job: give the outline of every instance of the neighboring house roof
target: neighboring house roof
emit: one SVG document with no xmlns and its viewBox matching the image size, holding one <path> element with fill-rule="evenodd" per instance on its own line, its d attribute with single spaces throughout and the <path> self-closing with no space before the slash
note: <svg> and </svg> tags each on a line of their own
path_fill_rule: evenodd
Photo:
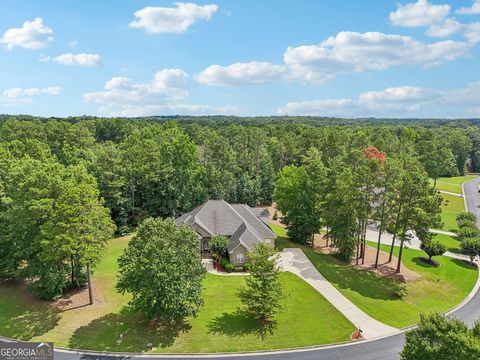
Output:
<svg viewBox="0 0 480 360">
<path fill-rule="evenodd" d="M 230 238 L 228 249 L 230 252 L 241 243 L 247 250 L 253 250 L 254 245 L 265 241 L 265 239 L 274 239 L 274 234 L 270 229 L 263 221 L 259 219 L 260 214 L 264 216 L 263 212 L 259 212 L 255 209 L 243 204 L 230 204 L 222 200 L 210 200 L 196 208 L 189 213 L 183 215 L 176 219 L 176 224 L 198 225 L 211 236 L 218 235 L 222 235 Z"/>
</svg>

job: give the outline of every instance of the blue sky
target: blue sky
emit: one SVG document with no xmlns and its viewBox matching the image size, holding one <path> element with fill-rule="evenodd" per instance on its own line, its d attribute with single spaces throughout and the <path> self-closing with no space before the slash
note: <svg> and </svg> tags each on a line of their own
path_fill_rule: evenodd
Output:
<svg viewBox="0 0 480 360">
<path fill-rule="evenodd" d="M 413 1 L 345 1 L 287 0 L 198 1 L 190 3 L 176 3 L 168 1 L 47 1 L 1 0 L 0 5 L 0 113 L 57 116 L 89 115 L 116 116 L 166 115 L 177 114 L 294 115 L 405 117 L 480 117 L 480 1 Z"/>
</svg>

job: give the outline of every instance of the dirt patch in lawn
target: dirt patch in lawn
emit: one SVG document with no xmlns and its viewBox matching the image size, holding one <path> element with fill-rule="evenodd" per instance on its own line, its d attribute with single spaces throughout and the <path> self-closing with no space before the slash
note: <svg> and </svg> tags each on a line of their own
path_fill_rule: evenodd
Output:
<svg viewBox="0 0 480 360">
<path fill-rule="evenodd" d="M 93 285 L 92 287 L 94 303 L 93 305 L 89 305 L 89 296 L 88 285 L 78 289 L 73 289 L 64 294 L 62 297 L 54 302 L 54 306 L 60 310 L 65 311 L 84 308 L 85 307 L 103 307 L 104 299 L 102 295 L 101 286 L 98 282 L 93 281 Z"/>
<path fill-rule="evenodd" d="M 391 263 L 388 261 L 389 257 L 389 253 L 382 251 L 379 252 L 379 264 L 377 268 L 374 267 L 376 256 L 376 249 L 367 245 L 366 247 L 365 260 L 364 264 L 355 265 L 357 264 L 354 260 L 351 265 L 360 270 L 372 271 L 383 277 L 390 277 L 404 282 L 417 280 L 422 276 L 414 271 L 409 269 L 402 264 L 400 271 L 400 273 L 396 273 L 396 265 L 398 261 L 397 257 L 393 255 Z M 333 250 L 330 246 L 330 241 L 327 240 L 325 234 L 314 234 L 314 248 L 326 254 L 330 254 Z M 261 206 L 268 210 L 270 215 L 270 223 L 272 223 L 284 227 L 286 226 L 280 221 L 282 215 L 276 208 L 276 202 L 269 206 Z M 277 211 L 278 220 L 273 220 L 273 215 Z"/>
<path fill-rule="evenodd" d="M 396 266 L 398 262 L 398 258 L 396 256 L 392 256 L 392 261 L 388 262 L 389 257 L 389 253 L 381 250 L 380 249 L 379 256 L 378 268 L 376 270 L 374 267 L 376 256 L 376 248 L 366 246 L 365 260 L 365 264 L 354 265 L 358 268 L 378 273 L 379 275 L 398 279 L 405 282 L 417 280 L 417 279 L 422 278 L 420 274 L 406 267 L 405 267 L 403 263 L 401 265 L 400 273 L 396 274 Z"/>
<path fill-rule="evenodd" d="M 364 264 L 360 264 L 356 265 L 356 261 L 352 261 L 352 266 L 360 270 L 372 271 L 383 277 L 388 277 L 397 279 L 404 282 L 417 280 L 422 276 L 414 271 L 409 269 L 402 264 L 400 271 L 400 273 L 396 273 L 396 266 L 399 259 L 393 255 L 391 263 L 388 261 L 390 253 L 380 250 L 379 255 L 378 267 L 376 269 L 374 266 L 376 258 L 376 248 L 367 245 L 366 248 L 365 259 Z M 324 234 L 315 234 L 314 240 L 315 248 L 323 253 L 329 254 L 332 252 L 332 248 L 328 246 L 330 244 L 325 238 Z"/>
</svg>

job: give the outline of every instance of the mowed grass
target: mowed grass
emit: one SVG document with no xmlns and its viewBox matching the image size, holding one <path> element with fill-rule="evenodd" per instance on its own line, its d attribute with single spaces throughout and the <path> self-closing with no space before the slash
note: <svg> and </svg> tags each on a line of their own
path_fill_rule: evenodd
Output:
<svg viewBox="0 0 480 360">
<path fill-rule="evenodd" d="M 456 221 L 456 216 L 465 210 L 464 199 L 465 198 L 454 195 L 449 194 L 441 193 L 442 198 L 443 198 L 441 206 L 442 212 L 441 217 L 443 224 L 442 229 L 447 231 L 451 231 L 455 232 L 458 228 Z"/>
<path fill-rule="evenodd" d="M 444 177 L 438 178 L 435 186 L 438 190 L 450 192 L 458 194 L 463 194 L 462 185 L 465 182 L 469 181 L 478 177 L 477 175 L 465 175 L 467 176 L 449 177 Z M 434 180 L 430 178 L 430 183 L 433 187 Z"/>
<path fill-rule="evenodd" d="M 118 294 L 114 288 L 118 270 L 117 259 L 128 243 L 129 237 L 110 240 L 102 261 L 94 271 L 94 285 L 100 290 L 101 298 L 95 305 L 62 312 L 45 301 L 40 301 L 30 294 L 23 285 L 11 284 L 0 286 L 0 335 L 26 340 L 45 341 L 54 341 L 57 346 L 93 350 L 169 352 L 220 352 L 243 351 L 288 348 L 348 341 L 355 327 L 323 297 L 303 280 L 290 273 L 281 273 L 281 280 L 285 288 L 286 296 L 282 304 L 284 309 L 276 318 L 276 324 L 271 327 L 263 327 L 239 310 L 241 304 L 237 296 L 238 289 L 244 285 L 245 277 L 207 274 L 202 295 L 205 303 L 196 318 L 173 324 L 147 321 L 141 314 L 131 313 L 125 306 L 130 297 Z"/>
<path fill-rule="evenodd" d="M 203 295 L 205 302 L 197 318 L 182 323 L 169 325 L 148 322 L 127 312 L 116 314 L 110 314 L 77 331 L 71 339 L 70 346 L 76 348 L 124 351 L 189 352 L 223 352 L 286 348 L 346 341 L 355 329 L 353 325 L 309 285 L 292 273 L 281 273 L 281 279 L 286 291 L 286 297 L 282 304 L 284 309 L 276 318 L 277 323 L 271 328 L 262 326 L 239 310 L 241 304 L 236 295 L 239 288 L 244 286 L 245 277 L 231 277 L 208 274 L 205 280 Z M 121 343 L 116 343 L 120 338 L 120 334 L 124 334 Z"/>
<path fill-rule="evenodd" d="M 285 237 L 285 230 L 279 227 L 271 226 L 277 235 L 276 243 L 279 248 L 292 247 L 300 247 L 322 275 L 330 282 L 345 296 L 361 309 L 374 318 L 386 324 L 399 328 L 407 326 L 418 322 L 420 313 L 436 311 L 444 312 L 453 307 L 464 299 L 474 286 L 477 276 L 477 270 L 458 260 L 445 257 L 438 257 L 434 258 L 442 265 L 438 268 L 432 268 L 425 265 L 418 260 L 418 256 L 426 256 L 421 250 L 404 249 L 403 264 L 421 275 L 420 279 L 406 283 L 407 294 L 402 300 L 395 294 L 400 282 L 390 278 L 382 277 L 372 272 L 357 270 L 353 267 L 337 259 L 331 255 L 323 254 L 309 247 L 301 246 L 291 242 Z M 388 246 L 381 245 L 383 250 L 388 250 Z M 394 254 L 398 253 L 397 247 Z"/>
<path fill-rule="evenodd" d="M 447 251 L 453 252 L 456 253 L 460 253 L 460 242 L 454 237 L 448 235 L 442 234 L 433 234 L 433 237 L 438 240 L 443 244 L 446 246 Z"/>
</svg>

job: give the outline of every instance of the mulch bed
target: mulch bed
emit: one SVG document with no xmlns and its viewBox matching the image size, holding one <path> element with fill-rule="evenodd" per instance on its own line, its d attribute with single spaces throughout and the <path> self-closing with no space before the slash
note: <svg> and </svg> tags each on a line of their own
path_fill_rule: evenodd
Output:
<svg viewBox="0 0 480 360">
<path fill-rule="evenodd" d="M 435 267 L 439 267 L 440 265 L 440 263 L 432 259 L 430 259 L 423 257 L 418 257 L 418 258 L 422 263 Z"/>
</svg>

